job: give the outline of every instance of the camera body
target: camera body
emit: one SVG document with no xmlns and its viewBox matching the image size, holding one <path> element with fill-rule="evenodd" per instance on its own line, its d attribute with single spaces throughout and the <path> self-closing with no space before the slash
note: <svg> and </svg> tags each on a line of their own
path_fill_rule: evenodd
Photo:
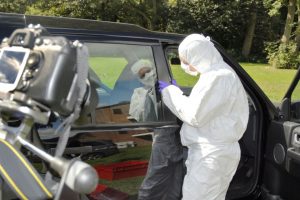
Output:
<svg viewBox="0 0 300 200">
<path fill-rule="evenodd" d="M 78 193 L 85 194 L 92 192 L 98 184 L 98 176 L 94 168 L 79 160 L 67 160 L 62 157 L 68 140 L 72 124 L 82 115 L 82 110 L 92 105 L 91 100 L 93 89 L 88 79 L 88 48 L 77 41 L 71 42 L 64 37 L 50 36 L 42 26 L 31 26 L 27 28 L 15 30 L 9 38 L 2 41 L 0 49 L 0 150 L 1 165 L 6 164 L 0 172 L 0 175 L 20 199 L 52 199 L 55 193 L 55 199 L 60 199 L 66 186 L 75 192 L 70 198 Z M 63 178 L 52 180 L 51 173 L 45 182 L 19 149 L 24 147 L 48 163 L 50 168 Z M 42 141 L 38 132 L 39 127 L 43 129 L 43 125 L 51 125 L 52 121 L 60 124 L 50 134 L 60 133 L 54 156 L 49 154 L 42 147 Z M 31 187 L 24 187 L 24 178 Z M 2 194 L 3 184 L 0 184 L 0 193 Z"/>
<path fill-rule="evenodd" d="M 73 110 L 79 94 L 78 89 L 78 81 L 77 50 L 78 46 L 63 37 L 55 36 L 50 36 L 42 26 L 32 26 L 27 28 L 15 30 L 9 39 L 3 41 L 1 45 L 0 62 L 0 93 L 5 94 L 9 93 L 12 94 L 17 92 L 26 95 L 26 98 L 30 98 L 44 105 L 63 116 L 69 115 Z"/>
</svg>

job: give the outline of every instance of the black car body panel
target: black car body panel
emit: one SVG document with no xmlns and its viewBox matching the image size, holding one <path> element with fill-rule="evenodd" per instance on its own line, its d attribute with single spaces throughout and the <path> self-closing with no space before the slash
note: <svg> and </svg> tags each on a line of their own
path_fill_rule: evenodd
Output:
<svg viewBox="0 0 300 200">
<path fill-rule="evenodd" d="M 143 57 L 146 53 L 137 52 L 131 55 L 132 52 L 129 48 L 144 49 L 152 58 L 155 63 L 158 80 L 170 81 L 174 75 L 168 61 L 166 49 L 171 48 L 176 49 L 185 35 L 155 32 L 150 31 L 135 25 L 118 23 L 57 17 L 32 16 L 15 14 L 0 13 L 0 39 L 9 36 L 14 29 L 23 28 L 30 24 L 42 24 L 51 34 L 64 36 L 72 40 L 79 40 L 85 42 L 90 49 L 91 56 L 91 64 L 95 64 L 93 70 L 97 70 L 97 66 L 101 64 L 98 59 L 106 56 L 106 61 L 116 57 L 119 63 L 123 63 L 123 70 L 117 78 L 114 85 L 108 85 L 101 80 L 103 71 L 97 72 L 99 76 L 99 88 L 98 93 L 100 101 L 95 113 L 74 126 L 71 135 L 72 137 L 78 139 L 80 145 L 98 146 L 94 143 L 87 143 L 92 141 L 96 142 L 102 140 L 106 137 L 112 135 L 111 139 L 116 141 L 120 139 L 137 141 L 139 145 L 150 144 L 138 139 L 139 136 L 151 134 L 155 128 L 180 127 L 180 123 L 172 113 L 162 104 L 159 93 L 156 97 L 158 116 L 157 121 L 132 123 L 122 114 L 128 111 L 128 104 L 131 98 L 121 95 L 116 85 L 126 85 L 124 80 L 135 80 L 126 71 L 135 60 L 132 55 Z M 294 81 L 293 86 L 286 95 L 286 103 L 277 109 L 259 87 L 234 59 L 229 56 L 216 41 L 215 45 L 225 60 L 238 74 L 249 96 L 250 117 L 248 127 L 240 143 L 242 151 L 242 156 L 239 167 L 229 189 L 227 199 L 256 199 L 260 197 L 267 199 L 299 199 L 298 191 L 300 190 L 300 154 L 294 145 L 298 143 L 292 140 L 299 137 L 297 132 L 299 125 L 298 114 L 300 114 L 299 103 L 291 101 L 291 97 L 299 80 L 299 72 Z M 121 48 L 128 48 L 128 52 L 117 53 Z M 191 89 L 183 86 L 185 92 Z M 106 99 L 110 99 L 112 102 L 105 103 Z M 106 49 L 107 53 L 111 55 L 103 55 Z M 101 46 L 106 46 L 102 51 Z M 125 137 L 128 133 L 131 137 Z M 115 48 L 116 54 L 112 53 Z M 111 100 L 114 97 L 119 98 Z"/>
</svg>

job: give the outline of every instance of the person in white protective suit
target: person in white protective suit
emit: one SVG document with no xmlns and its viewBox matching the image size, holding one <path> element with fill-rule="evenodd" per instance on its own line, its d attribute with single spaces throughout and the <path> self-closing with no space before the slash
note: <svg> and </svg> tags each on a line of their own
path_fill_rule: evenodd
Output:
<svg viewBox="0 0 300 200">
<path fill-rule="evenodd" d="M 156 76 L 153 65 L 150 61 L 145 59 L 141 59 L 134 63 L 131 69 L 132 73 L 139 78 L 139 81 L 145 86 L 134 89 L 133 96 L 132 94 L 129 110 L 129 115 L 137 121 L 139 122 L 148 121 L 157 121 L 157 113 L 155 105 L 156 100 L 155 95 L 155 88 Z"/>
<path fill-rule="evenodd" d="M 188 147 L 188 157 L 186 162 L 187 172 L 185 176 L 182 190 L 183 194 L 183 200 L 224 200 L 230 183 L 239 163 L 241 153 L 238 141 L 242 136 L 247 127 L 249 111 L 248 104 L 247 95 L 236 73 L 223 60 L 220 54 L 214 46 L 209 37 L 205 37 L 199 34 L 191 34 L 182 41 L 178 49 L 182 67 L 186 73 L 193 75 L 201 74 L 200 78 L 193 88 L 189 96 L 185 96 L 179 88 L 171 84 L 159 80 L 159 89 L 162 93 L 162 97 L 163 101 L 167 106 L 183 123 L 180 133 L 182 144 Z"/>
<path fill-rule="evenodd" d="M 138 200 L 179 200 L 182 196 L 181 191 L 184 173 L 183 156 L 183 148 L 180 142 L 179 129 L 176 127 L 171 127 L 167 128 L 153 128 L 153 139 L 151 155 L 148 166 L 147 173 L 139 189 L 138 196 Z M 135 89 L 131 99 L 129 113 L 137 122 L 152 121 L 158 121 L 155 103 L 156 102 L 155 95 L 155 87 L 156 77 L 154 64 L 150 61 L 145 59 L 141 59 L 135 63 L 131 68 L 133 74 L 136 75 L 144 86 Z"/>
</svg>

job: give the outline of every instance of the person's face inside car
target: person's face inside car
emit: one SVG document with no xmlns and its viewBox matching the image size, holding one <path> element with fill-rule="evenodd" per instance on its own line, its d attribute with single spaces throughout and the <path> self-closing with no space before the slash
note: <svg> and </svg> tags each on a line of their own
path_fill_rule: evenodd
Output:
<svg viewBox="0 0 300 200">
<path fill-rule="evenodd" d="M 149 67 L 143 67 L 138 71 L 138 75 L 140 79 L 143 79 L 145 77 L 146 73 L 147 73 L 151 72 L 151 68 Z"/>
<path fill-rule="evenodd" d="M 143 86 L 149 87 L 153 87 L 155 84 L 155 76 L 153 68 L 146 66 L 147 67 L 142 67 L 138 72 L 137 74 L 141 83 L 145 85 Z"/>
</svg>

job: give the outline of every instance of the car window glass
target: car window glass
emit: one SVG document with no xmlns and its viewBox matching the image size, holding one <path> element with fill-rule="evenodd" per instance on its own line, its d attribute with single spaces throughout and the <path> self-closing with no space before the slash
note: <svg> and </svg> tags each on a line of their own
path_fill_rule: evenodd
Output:
<svg viewBox="0 0 300 200">
<path fill-rule="evenodd" d="M 184 87 L 193 87 L 199 78 L 199 76 L 194 77 L 187 74 L 183 71 L 180 66 L 180 62 L 177 48 L 173 47 L 172 48 L 168 48 L 165 50 L 165 54 L 168 61 L 169 66 L 174 79 L 176 80 L 178 85 Z"/>
<path fill-rule="evenodd" d="M 156 107 L 155 83 L 157 78 L 155 65 L 151 46 L 119 44 L 97 43 L 87 43 L 90 55 L 89 60 L 90 67 L 92 70 L 91 74 L 97 79 L 96 90 L 98 98 L 98 104 L 96 109 L 95 118 L 96 123 L 127 123 L 138 122 L 157 121 L 158 112 Z"/>
</svg>

